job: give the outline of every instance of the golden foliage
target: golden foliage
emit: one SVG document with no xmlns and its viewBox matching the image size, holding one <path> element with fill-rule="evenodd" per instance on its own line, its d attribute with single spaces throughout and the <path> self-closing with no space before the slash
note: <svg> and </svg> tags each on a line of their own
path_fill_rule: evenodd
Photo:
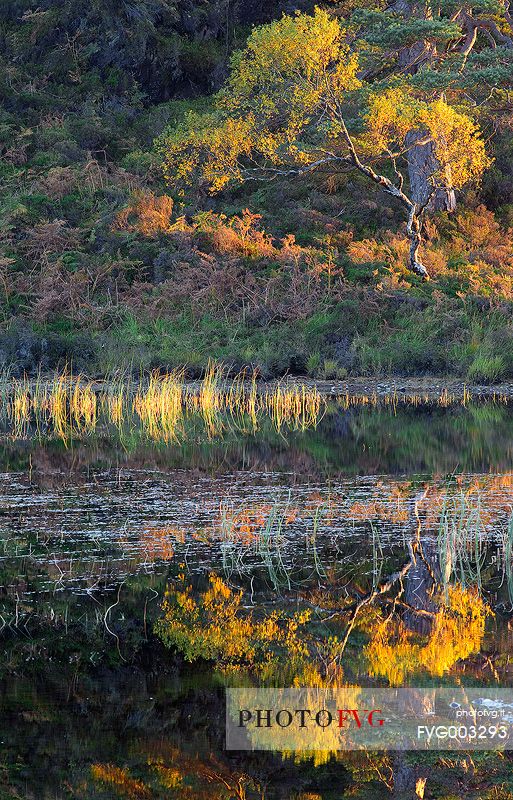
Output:
<svg viewBox="0 0 513 800">
<path fill-rule="evenodd" d="M 167 195 L 157 196 L 152 192 L 139 192 L 135 195 L 133 203 L 117 213 L 115 220 L 114 229 L 140 233 L 146 236 L 155 236 L 161 233 L 168 233 L 171 228 L 171 218 L 174 204 L 172 198 Z"/>
<path fill-rule="evenodd" d="M 181 125 L 161 139 L 160 149 L 164 158 L 163 169 L 165 178 L 173 185 L 181 185 L 193 182 L 196 176 L 209 187 L 212 192 L 220 191 L 231 181 L 241 181 L 242 175 L 238 161 L 241 156 L 249 156 L 252 149 L 254 118 L 250 115 L 245 119 L 235 120 L 229 119 L 223 120 L 218 113 L 200 115 L 189 111 Z"/>
<path fill-rule="evenodd" d="M 356 54 L 351 54 L 339 21 L 317 7 L 313 15 L 301 14 L 286 16 L 268 25 L 255 28 L 248 39 L 245 49 L 235 54 L 231 64 L 231 73 L 226 88 L 219 98 L 219 105 L 231 112 L 239 113 L 251 109 L 260 124 L 285 116 L 287 126 L 282 133 L 290 143 L 300 132 L 324 99 L 327 85 L 336 96 L 341 98 L 345 92 L 360 85 L 356 75 L 358 63 Z M 270 125 L 266 135 L 271 138 Z"/>
<path fill-rule="evenodd" d="M 156 623 L 155 630 L 166 645 L 178 649 L 188 661 L 203 659 L 214 661 L 220 670 L 251 669 L 264 676 L 272 676 L 279 667 L 287 674 L 289 680 L 298 685 L 303 681 L 312 681 L 320 686 L 323 679 L 310 656 L 305 626 L 310 618 L 310 611 L 297 612 L 289 616 L 274 610 L 259 619 L 250 611 L 245 610 L 242 605 L 242 591 L 232 591 L 218 575 L 210 574 L 209 587 L 196 598 L 191 587 L 181 575 L 177 584 L 169 586 L 162 607 L 164 616 Z M 330 648 L 336 648 L 336 640 L 330 640 Z"/>
<path fill-rule="evenodd" d="M 317 7 L 312 15 L 297 13 L 253 30 L 244 48 L 232 57 L 230 74 L 224 89 L 216 96 L 213 113 L 189 114 L 181 125 L 166 132 L 159 141 L 165 176 L 176 187 L 197 183 L 205 185 L 211 192 L 220 191 L 230 183 L 257 177 L 260 169 L 279 175 L 281 167 L 300 168 L 349 154 L 354 164 L 359 166 L 348 143 L 344 105 L 348 94 L 360 88 L 358 53 L 348 43 L 348 38 L 338 19 Z M 456 189 L 478 179 L 490 164 L 479 129 L 469 116 L 441 99 L 426 99 L 404 86 L 372 93 L 365 101 L 369 107 L 363 118 L 366 130 L 357 138 L 363 154 L 373 158 L 403 159 L 409 147 L 431 144 L 434 154 L 432 174 L 427 176 L 434 189 L 450 183 Z"/>
<path fill-rule="evenodd" d="M 391 685 L 402 685 L 407 677 L 423 670 L 434 676 L 441 676 L 453 667 L 458 660 L 467 658 L 471 654 L 479 651 L 484 633 L 486 616 L 491 612 L 476 591 L 464 589 L 460 586 L 449 587 L 447 598 L 433 618 L 432 628 L 424 644 L 400 622 L 396 623 L 388 617 L 379 623 L 376 629 L 371 632 L 371 640 L 364 652 L 369 663 L 369 675 L 385 677 Z"/>
<path fill-rule="evenodd" d="M 437 164 L 434 172 L 428 177 L 434 187 L 446 185 L 449 173 L 452 187 L 460 190 L 467 182 L 478 180 L 491 162 L 486 153 L 479 129 L 469 116 L 457 110 L 441 99 L 427 101 L 417 98 L 407 88 L 395 88 L 384 92 L 371 95 L 366 120 L 366 133 L 361 141 L 372 154 L 389 155 L 397 150 L 399 154 L 420 144 L 431 143 Z"/>
<path fill-rule="evenodd" d="M 339 21 L 317 7 L 313 15 L 297 14 L 254 29 L 244 49 L 233 56 L 230 76 L 225 89 L 216 96 L 214 111 L 208 114 L 187 114 L 182 125 L 165 133 L 158 142 L 163 159 L 165 176 L 171 184 L 181 186 L 198 181 L 215 193 L 231 182 L 239 182 L 244 179 L 244 161 L 255 154 L 269 164 L 277 165 L 288 160 L 302 164 L 309 164 L 316 157 L 300 140 L 304 132 L 324 108 L 327 96 L 341 100 L 345 93 L 359 87 L 357 54 L 351 53 Z"/>
</svg>

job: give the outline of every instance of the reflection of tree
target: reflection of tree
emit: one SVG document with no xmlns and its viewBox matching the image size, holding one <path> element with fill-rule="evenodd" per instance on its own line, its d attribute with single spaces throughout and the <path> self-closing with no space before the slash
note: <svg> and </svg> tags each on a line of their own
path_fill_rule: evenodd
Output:
<svg viewBox="0 0 513 800">
<path fill-rule="evenodd" d="M 102 786 L 113 789 L 118 796 L 133 799 L 139 798 L 142 800 L 151 796 L 151 790 L 142 781 L 132 777 L 128 769 L 119 768 L 111 764 L 102 764 L 98 763 L 91 766 L 91 774 L 94 781 Z"/>
<path fill-rule="evenodd" d="M 371 633 L 371 640 L 365 651 L 371 675 L 385 677 L 391 685 L 402 685 L 408 676 L 422 670 L 432 675 L 440 676 L 454 665 L 460 659 L 467 658 L 470 654 L 479 651 L 483 637 L 487 610 L 484 602 L 475 591 L 467 590 L 456 586 L 448 588 L 448 602 L 443 603 L 432 619 L 430 632 L 424 641 L 408 630 L 404 622 L 395 620 L 388 617 L 380 621 Z"/>
<path fill-rule="evenodd" d="M 436 540 L 422 536 L 422 516 L 441 520 L 446 508 L 447 490 L 435 492 L 428 486 L 408 501 L 406 484 L 394 487 L 390 497 L 378 509 L 379 501 L 359 505 L 357 512 L 363 520 L 367 516 L 407 522 L 407 558 L 385 577 L 375 566 L 372 586 L 365 591 L 352 579 L 344 588 L 347 600 L 342 606 L 337 600 L 337 580 L 320 593 L 321 603 L 310 603 L 310 610 L 289 615 L 274 608 L 269 612 L 262 608 L 258 615 L 242 605 L 243 591 L 233 592 L 217 575 L 210 576 L 210 588 L 196 600 L 190 586 L 170 587 L 163 605 L 164 617 L 157 623 L 156 630 L 166 645 L 179 649 L 190 661 L 200 658 L 213 661 L 222 669 L 250 669 L 267 678 L 279 671 L 296 685 L 333 685 L 342 679 L 342 660 L 353 631 L 359 626 L 372 637 L 365 651 L 370 675 L 385 677 L 393 684 L 400 684 L 410 675 L 422 669 L 433 675 L 441 675 L 458 661 L 479 650 L 483 636 L 487 607 L 478 593 L 457 585 L 449 586 L 453 562 L 444 557 L 443 567 Z M 458 521 L 470 507 L 464 494 L 456 487 L 456 498 L 462 496 L 466 502 L 455 505 Z M 253 525 L 261 525 L 263 520 L 244 517 L 238 522 L 253 535 Z M 325 626 L 322 635 L 311 618 L 312 609 Z M 374 559 L 385 556 L 378 541 Z M 354 504 L 348 512 L 355 515 Z"/>
<path fill-rule="evenodd" d="M 311 616 L 309 610 L 288 615 L 274 610 L 259 617 L 251 610 L 244 609 L 242 603 L 243 591 L 234 592 L 218 575 L 210 574 L 208 590 L 195 597 L 191 585 L 187 585 L 183 574 L 176 585 L 169 586 L 163 604 L 163 617 L 156 622 L 155 630 L 166 646 L 178 649 L 190 663 L 199 659 L 213 661 L 219 669 L 227 670 L 240 669 L 252 669 L 264 677 L 273 675 L 276 670 L 284 667 L 288 680 L 297 681 L 301 679 L 317 682 L 322 679 L 310 660 L 309 639 L 305 626 Z"/>
<path fill-rule="evenodd" d="M 484 634 L 486 616 L 490 612 L 477 590 L 466 589 L 458 585 L 449 586 L 448 581 L 451 576 L 451 562 L 446 562 L 443 576 L 438 552 L 434 543 L 423 539 L 420 511 L 424 503 L 433 514 L 433 505 L 440 510 L 441 497 L 429 498 L 429 487 L 416 495 L 410 507 L 409 522 L 410 533 L 407 543 L 409 558 L 395 571 L 376 581 L 368 592 L 361 593 L 351 602 L 324 615 L 324 622 L 337 617 L 345 620 L 345 630 L 340 640 L 340 656 L 344 651 L 351 635 L 366 608 L 373 606 L 379 608 L 378 617 L 365 624 L 372 638 L 364 652 L 369 663 L 369 675 L 386 677 L 392 685 L 401 685 L 408 676 L 422 670 L 439 677 L 459 660 L 479 651 Z M 458 505 L 458 515 L 468 507 Z"/>
<path fill-rule="evenodd" d="M 148 757 L 148 765 L 150 772 L 143 780 L 134 777 L 127 768 L 121 768 L 109 763 L 96 763 L 91 766 L 91 777 L 94 785 L 106 791 L 111 791 L 118 797 L 128 800 L 144 800 L 148 798 L 170 796 L 162 793 L 162 790 L 172 791 L 172 796 L 178 800 L 246 800 L 249 792 L 264 798 L 264 794 L 258 782 L 245 772 L 232 770 L 213 755 L 203 759 L 198 756 L 190 756 L 176 748 L 169 749 L 165 757 Z"/>
</svg>

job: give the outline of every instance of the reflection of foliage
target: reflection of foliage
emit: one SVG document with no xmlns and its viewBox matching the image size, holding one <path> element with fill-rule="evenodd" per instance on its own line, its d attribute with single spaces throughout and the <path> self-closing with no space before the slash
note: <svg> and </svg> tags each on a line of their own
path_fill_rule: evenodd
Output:
<svg viewBox="0 0 513 800">
<path fill-rule="evenodd" d="M 191 662 L 198 659 L 215 660 L 218 666 L 225 668 L 249 667 L 262 672 L 286 658 L 290 668 L 302 669 L 308 660 L 308 649 L 302 634 L 304 626 L 310 615 L 307 611 L 287 617 L 274 611 L 258 621 L 252 612 L 242 613 L 242 592 L 233 592 L 218 575 L 211 574 L 209 581 L 211 586 L 196 600 L 193 595 L 192 586 L 182 583 L 179 587 L 168 587 L 163 605 L 164 617 L 156 623 L 156 631 L 167 646 L 176 648 Z"/>
<path fill-rule="evenodd" d="M 185 800 L 240 800 L 244 800 L 248 789 L 258 792 L 262 796 L 262 789 L 256 780 L 245 772 L 233 771 L 213 755 L 204 760 L 197 757 L 189 757 L 178 749 L 164 748 L 165 756 L 149 757 L 148 762 L 163 787 L 174 792 L 173 796 Z"/>
<path fill-rule="evenodd" d="M 152 562 L 162 560 L 166 561 L 172 560 L 175 554 L 174 541 L 184 542 L 185 532 L 171 525 L 166 527 L 155 527 L 144 531 L 141 537 L 140 543 L 144 550 L 144 555 L 146 559 Z"/>
<path fill-rule="evenodd" d="M 484 632 L 486 615 L 490 612 L 481 597 L 474 591 L 464 589 L 458 586 L 448 588 L 448 600 L 433 617 L 431 632 L 423 644 L 400 622 L 393 622 L 388 618 L 380 623 L 374 632 L 370 643 L 364 650 L 369 663 L 369 674 L 376 676 L 384 676 L 392 685 L 400 685 L 408 675 L 422 669 L 436 676 L 441 676 L 447 671 L 460 659 L 466 658 L 472 653 L 479 651 Z"/>
<path fill-rule="evenodd" d="M 147 762 L 152 771 L 145 775 L 145 781 L 134 778 L 128 769 L 119 767 L 109 763 L 95 763 L 91 765 L 91 776 L 96 787 L 101 787 L 102 797 L 106 791 L 109 797 L 115 796 L 132 800 L 144 800 L 151 797 L 175 797 L 181 800 L 244 800 L 248 788 L 262 794 L 261 788 L 256 780 L 244 772 L 233 771 L 225 764 L 212 755 L 205 760 L 182 753 L 179 749 L 163 746 L 164 756 L 149 756 Z"/>
</svg>

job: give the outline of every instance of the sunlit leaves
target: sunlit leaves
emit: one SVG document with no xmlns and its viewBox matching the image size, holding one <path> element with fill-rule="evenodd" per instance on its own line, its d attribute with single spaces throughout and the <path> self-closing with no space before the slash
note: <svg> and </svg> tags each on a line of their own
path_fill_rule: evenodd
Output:
<svg viewBox="0 0 513 800">
<path fill-rule="evenodd" d="M 158 145 L 164 159 L 165 176 L 175 187 L 200 182 L 214 192 L 223 189 L 229 182 L 239 182 L 263 165 L 271 166 L 285 163 L 306 164 L 315 156 L 315 149 L 326 135 L 332 115 L 328 109 L 342 102 L 347 92 L 359 87 L 357 54 L 351 51 L 340 22 L 317 8 L 313 16 L 298 14 L 255 29 L 249 38 L 246 48 L 232 57 L 230 76 L 224 89 L 216 98 L 214 113 L 200 115 L 188 114 L 182 125 L 165 133 Z"/>
<path fill-rule="evenodd" d="M 373 152 L 388 154 L 395 152 L 405 154 L 409 148 L 420 147 L 427 143 L 431 143 L 436 160 L 432 174 L 428 176 L 434 186 L 445 184 L 450 170 L 451 185 L 456 189 L 462 188 L 467 182 L 478 180 L 490 163 L 479 129 L 467 115 L 457 110 L 441 99 L 430 101 L 416 98 L 407 88 L 396 88 L 370 96 L 369 109 L 366 118 L 366 135 L 364 141 Z"/>
<path fill-rule="evenodd" d="M 225 90 L 220 96 L 221 104 L 232 111 L 240 112 L 245 106 L 253 111 L 259 109 L 264 118 L 273 117 L 277 110 L 282 114 L 284 109 L 294 123 L 314 112 L 329 87 L 339 95 L 360 84 L 356 77 L 357 61 L 355 54 L 351 54 L 343 29 L 338 21 L 317 7 L 313 16 L 302 14 L 287 16 L 269 25 L 256 28 L 249 38 L 245 49 L 235 55 L 232 61 L 232 71 Z"/>
<path fill-rule="evenodd" d="M 200 180 L 208 185 L 212 191 L 220 191 L 229 181 L 236 181 L 241 179 L 239 160 L 242 155 L 250 156 L 254 131 L 254 121 L 251 115 L 245 118 L 223 118 L 219 113 L 201 114 L 190 112 L 181 125 L 167 132 L 159 141 L 158 146 L 164 157 L 164 175 L 174 185 L 188 184 Z"/>
<path fill-rule="evenodd" d="M 181 125 L 167 132 L 159 142 L 167 180 L 178 188 L 198 182 L 213 193 L 251 177 L 259 177 L 262 170 L 291 166 L 297 168 L 313 162 L 329 149 L 345 153 L 345 104 L 349 93 L 353 98 L 360 85 L 358 74 L 358 54 L 350 49 L 349 40 L 339 21 L 317 8 L 314 15 L 296 14 L 255 29 L 250 36 L 246 48 L 232 57 L 231 73 L 224 90 L 217 95 L 214 112 L 207 114 L 189 114 Z M 479 130 L 469 117 L 446 102 L 402 86 L 377 88 L 368 98 L 366 91 L 359 93 L 360 116 L 366 129 L 359 142 L 368 158 L 389 158 L 393 152 L 404 158 L 409 148 L 433 142 L 432 174 L 426 176 L 433 187 L 446 185 L 449 173 L 452 187 L 459 188 L 479 178 L 489 163 Z M 367 12 L 375 22 L 383 15 Z M 436 24 L 431 20 L 420 20 L 427 25 Z"/>
<path fill-rule="evenodd" d="M 468 181 L 477 181 L 491 162 L 486 154 L 484 142 L 477 127 L 469 117 L 459 112 L 442 100 L 438 99 L 424 107 L 419 115 L 421 126 L 425 126 L 433 141 L 436 157 L 440 167 L 439 173 L 433 176 L 435 183 L 445 170 L 450 169 L 452 186 L 457 189 L 462 188 Z"/>
</svg>

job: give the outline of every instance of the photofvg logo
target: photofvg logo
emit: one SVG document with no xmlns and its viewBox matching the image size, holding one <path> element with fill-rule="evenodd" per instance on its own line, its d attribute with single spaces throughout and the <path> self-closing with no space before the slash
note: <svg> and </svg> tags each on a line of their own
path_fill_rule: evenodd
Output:
<svg viewBox="0 0 513 800">
<path fill-rule="evenodd" d="M 350 687 L 339 689 L 303 688 L 261 689 L 253 688 L 226 689 L 226 749 L 246 750 L 315 751 L 358 750 L 513 749 L 513 689 L 498 689 L 484 694 L 475 688 L 437 689 L 414 688 L 394 689 L 369 689 Z"/>
<path fill-rule="evenodd" d="M 337 709 L 335 715 L 328 708 L 322 708 L 318 710 L 307 708 L 282 708 L 278 710 L 270 708 L 258 708 L 254 709 L 240 709 L 239 714 L 239 728 L 245 728 L 251 724 L 258 728 L 270 728 L 276 725 L 282 728 L 287 728 L 295 724 L 301 729 L 313 726 L 323 729 L 335 725 L 341 728 L 353 723 L 359 728 L 366 724 L 372 726 L 382 726 L 385 722 L 381 716 L 381 709 Z"/>
</svg>

